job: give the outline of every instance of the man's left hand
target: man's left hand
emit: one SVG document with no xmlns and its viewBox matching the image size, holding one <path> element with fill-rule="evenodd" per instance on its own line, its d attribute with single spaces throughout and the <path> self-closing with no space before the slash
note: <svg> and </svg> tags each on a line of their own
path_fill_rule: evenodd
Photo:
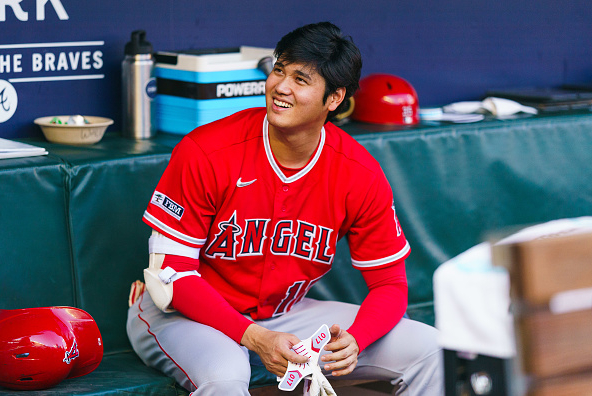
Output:
<svg viewBox="0 0 592 396">
<path fill-rule="evenodd" d="M 341 376 L 346 375 L 352 372 L 356 366 L 358 361 L 359 347 L 357 342 L 354 337 L 345 330 L 341 329 L 339 325 L 335 324 L 330 328 L 331 335 L 331 339 L 324 349 L 333 353 L 323 355 L 320 360 L 324 362 L 332 361 L 332 363 L 325 364 L 323 368 L 327 371 L 331 371 L 332 376 Z"/>
</svg>

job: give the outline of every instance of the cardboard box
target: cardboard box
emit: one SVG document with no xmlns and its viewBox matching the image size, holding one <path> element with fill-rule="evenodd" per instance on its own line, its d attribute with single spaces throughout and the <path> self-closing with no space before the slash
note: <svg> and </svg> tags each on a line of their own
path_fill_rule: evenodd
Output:
<svg viewBox="0 0 592 396">
<path fill-rule="evenodd" d="M 581 233 L 573 235 L 547 237 L 506 245 L 498 245 L 493 250 L 493 261 L 508 268 L 512 281 L 512 291 L 513 297 L 532 305 L 548 304 L 553 296 L 562 291 L 592 287 L 592 233 Z"/>
<path fill-rule="evenodd" d="M 563 236 L 557 235 L 503 245 L 497 245 L 492 249 L 494 263 L 508 267 L 510 275 L 512 302 L 516 326 L 517 349 L 522 365 L 522 370 L 529 383 L 528 395 L 592 395 L 592 233 L 587 232 Z"/>
<path fill-rule="evenodd" d="M 583 370 L 589 370 L 592 378 L 592 310 L 585 310 L 559 314 L 550 313 L 549 309 L 537 312 L 525 312 L 517 318 L 517 333 L 520 337 L 521 345 L 522 359 L 525 371 L 539 377 L 548 377 L 579 372 Z"/>
<path fill-rule="evenodd" d="M 541 379 L 531 384 L 529 394 L 533 396 L 592 396 L 592 375 L 588 372 L 583 373 L 546 379 Z"/>
</svg>

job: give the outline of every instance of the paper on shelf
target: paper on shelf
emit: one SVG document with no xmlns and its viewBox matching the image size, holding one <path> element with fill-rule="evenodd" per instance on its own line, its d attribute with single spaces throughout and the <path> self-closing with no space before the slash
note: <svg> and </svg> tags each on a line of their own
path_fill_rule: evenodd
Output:
<svg viewBox="0 0 592 396">
<path fill-rule="evenodd" d="M 18 142 L 6 139 L 0 138 L 0 159 L 11 158 L 27 157 L 34 156 L 47 155 L 48 153 L 45 148 L 31 145 L 26 143 Z"/>
<path fill-rule="evenodd" d="M 442 108 L 422 108 L 419 112 L 422 121 L 443 121 L 457 123 L 469 123 L 476 122 L 480 121 L 484 119 L 484 114 L 457 113 L 450 113 L 444 112 Z"/>
</svg>

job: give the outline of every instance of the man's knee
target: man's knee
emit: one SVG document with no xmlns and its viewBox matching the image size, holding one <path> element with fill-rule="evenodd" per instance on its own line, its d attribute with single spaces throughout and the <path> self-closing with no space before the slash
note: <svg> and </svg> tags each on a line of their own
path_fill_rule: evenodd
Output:
<svg viewBox="0 0 592 396">
<path fill-rule="evenodd" d="M 439 356 L 441 353 L 441 348 L 438 342 L 438 338 L 439 330 L 431 326 L 421 323 L 421 331 L 418 330 L 419 339 L 416 341 L 421 341 L 420 347 L 419 349 L 421 354 L 427 357 L 430 356 L 435 355 Z"/>
<path fill-rule="evenodd" d="M 227 395 L 249 395 L 248 390 L 250 378 L 250 365 L 244 366 L 244 364 L 221 364 L 218 362 L 213 362 L 206 368 L 202 368 L 196 372 L 188 368 L 188 370 L 183 376 L 178 370 L 171 374 L 181 386 L 191 391 L 193 390 L 192 396 Z"/>
<path fill-rule="evenodd" d="M 198 389 L 202 388 L 211 389 L 219 389 L 218 395 L 240 395 L 243 393 L 223 392 L 226 388 L 233 389 L 248 389 L 251 373 L 251 369 L 247 354 L 241 351 L 240 353 L 226 354 L 224 359 L 206 359 L 209 363 L 202 365 L 197 365 L 195 372 L 189 374 Z"/>
<path fill-rule="evenodd" d="M 400 323 L 388 333 L 371 345 L 360 354 L 359 363 L 360 368 L 365 367 L 359 372 L 364 372 L 364 376 L 369 374 L 365 371 L 375 371 L 381 379 L 391 375 L 391 379 L 408 373 L 413 377 L 415 371 L 430 371 L 436 373 L 440 365 L 441 349 L 438 344 L 438 330 L 432 327 L 419 322 L 403 318 Z"/>
<path fill-rule="evenodd" d="M 404 348 L 406 354 L 407 366 L 397 381 L 400 387 L 398 394 L 407 394 L 406 389 L 412 390 L 410 394 L 422 394 L 438 396 L 443 394 L 443 361 L 442 350 L 438 343 L 438 330 L 432 327 L 414 321 L 413 331 L 417 334 L 409 340 L 410 344 Z"/>
</svg>

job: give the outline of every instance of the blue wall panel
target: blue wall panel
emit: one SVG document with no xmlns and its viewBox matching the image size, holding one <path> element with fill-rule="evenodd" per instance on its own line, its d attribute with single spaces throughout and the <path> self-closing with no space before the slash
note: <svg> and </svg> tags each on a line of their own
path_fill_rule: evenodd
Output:
<svg viewBox="0 0 592 396">
<path fill-rule="evenodd" d="M 421 107 L 481 98 L 488 89 L 518 86 L 555 86 L 565 83 L 586 83 L 592 81 L 592 7 L 586 0 L 555 1 L 499 0 L 495 2 L 458 0 L 450 1 L 422 0 L 414 1 L 384 0 L 360 2 L 326 1 L 275 2 L 230 0 L 223 2 L 179 0 L 21 0 L 0 0 L 0 137 L 40 136 L 40 130 L 31 122 L 40 115 L 81 114 L 106 116 L 115 119 L 113 130 L 119 129 L 121 120 L 120 69 L 124 46 L 132 30 L 144 29 L 155 50 L 225 47 L 243 45 L 273 47 L 282 35 L 302 24 L 326 20 L 334 22 L 354 38 L 364 57 L 363 75 L 378 72 L 397 74 L 409 80 L 417 90 Z"/>
</svg>

